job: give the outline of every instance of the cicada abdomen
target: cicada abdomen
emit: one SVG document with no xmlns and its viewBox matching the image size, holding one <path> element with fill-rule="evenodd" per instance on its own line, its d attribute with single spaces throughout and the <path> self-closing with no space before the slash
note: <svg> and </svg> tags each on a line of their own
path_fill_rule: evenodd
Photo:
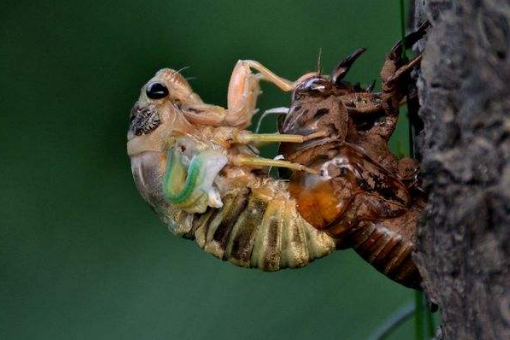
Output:
<svg viewBox="0 0 510 340">
<path fill-rule="evenodd" d="M 288 194 L 288 183 L 279 181 L 266 177 L 253 178 L 248 185 L 228 185 L 222 196 L 223 205 L 219 208 L 209 208 L 203 213 L 188 213 L 169 204 L 165 198 L 162 188 L 162 181 L 169 158 L 162 152 L 146 152 L 132 158 L 132 170 L 135 182 L 140 192 L 144 193 L 144 198 L 160 216 L 174 233 L 180 236 L 195 240 L 199 246 L 207 252 L 221 259 L 243 267 L 259 268 L 268 271 L 275 271 L 281 269 L 302 267 L 316 259 L 327 255 L 337 248 L 334 238 L 314 228 L 299 215 L 296 206 L 296 201 Z"/>
<path fill-rule="evenodd" d="M 336 249 L 334 239 L 325 234 L 318 231 L 300 217 L 294 200 L 284 194 L 287 190 L 272 180 L 268 179 L 262 181 L 260 188 L 240 189 L 234 190 L 225 196 L 223 209 L 212 209 L 201 216 L 193 223 L 191 232 L 204 250 L 223 260 L 227 260 L 239 266 L 258 268 L 268 271 L 274 271 L 286 268 L 301 268 L 316 259 L 325 256 Z"/>
</svg>

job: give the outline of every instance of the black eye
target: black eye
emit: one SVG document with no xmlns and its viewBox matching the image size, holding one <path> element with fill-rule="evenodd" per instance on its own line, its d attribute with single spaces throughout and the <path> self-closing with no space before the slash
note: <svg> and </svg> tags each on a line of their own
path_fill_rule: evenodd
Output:
<svg viewBox="0 0 510 340">
<path fill-rule="evenodd" d="M 158 82 L 154 82 L 147 85 L 146 89 L 146 93 L 149 98 L 152 99 L 161 99 L 167 96 L 168 96 L 169 92 L 167 88 L 164 84 Z"/>
<path fill-rule="evenodd" d="M 302 86 L 303 86 L 303 90 L 316 93 L 326 93 L 330 91 L 332 87 L 330 81 L 327 80 L 322 78 L 312 78 L 305 82 Z"/>
<path fill-rule="evenodd" d="M 330 95 L 332 90 L 332 86 L 331 82 L 327 79 L 318 77 L 313 77 L 304 80 L 299 84 L 294 92 L 294 99 L 299 99 L 306 96 L 321 97 L 326 97 Z"/>
</svg>

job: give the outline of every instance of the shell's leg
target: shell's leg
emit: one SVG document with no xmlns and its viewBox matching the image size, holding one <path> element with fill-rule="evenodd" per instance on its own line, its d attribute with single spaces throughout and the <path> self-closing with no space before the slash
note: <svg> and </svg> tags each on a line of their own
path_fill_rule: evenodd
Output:
<svg viewBox="0 0 510 340">
<path fill-rule="evenodd" d="M 282 90 L 286 92 L 292 91 L 295 87 L 295 83 L 286 79 L 280 77 L 258 62 L 251 60 L 239 60 L 233 70 L 228 89 L 228 112 L 226 118 L 227 125 L 236 127 L 245 128 L 251 123 L 251 118 L 255 112 L 257 98 L 260 93 L 259 86 L 259 81 L 262 80 L 272 83 Z M 254 74 L 252 70 L 259 72 Z"/>
<path fill-rule="evenodd" d="M 224 108 L 219 106 L 203 103 L 199 103 L 191 105 L 184 106 L 178 107 L 184 115 L 191 123 L 196 124 L 215 126 L 219 126 L 224 125 L 224 122 L 227 115 L 227 110 Z"/>
<path fill-rule="evenodd" d="M 171 204 L 189 213 L 203 213 L 209 206 L 218 208 L 222 206 L 221 199 L 217 190 L 213 185 L 215 177 L 228 161 L 227 157 L 220 153 L 215 151 L 206 151 L 196 154 L 191 160 L 186 170 L 184 156 L 177 148 L 170 148 L 168 152 L 166 169 L 163 180 L 163 192 L 166 200 Z"/>
<path fill-rule="evenodd" d="M 336 83 L 340 83 L 342 80 L 346 75 L 358 57 L 359 58 L 366 50 L 366 48 L 360 48 L 355 51 L 350 55 L 340 62 L 334 70 L 331 77 L 332 82 Z"/>
<path fill-rule="evenodd" d="M 348 94 L 341 97 L 341 100 L 347 109 L 348 113 L 353 117 L 368 116 L 374 114 L 380 113 L 383 109 L 381 104 L 381 100 L 379 94 L 368 92 L 356 92 L 354 93 Z"/>
<path fill-rule="evenodd" d="M 382 137 L 389 138 L 394 131 L 397 120 L 400 105 L 403 99 L 407 94 L 409 75 L 412 69 L 420 63 L 421 59 L 421 55 L 408 62 L 405 61 L 402 54 L 403 49 L 403 45 L 410 47 L 425 35 L 428 24 L 424 24 L 416 31 L 411 33 L 405 37 L 404 41 L 399 41 L 391 50 L 385 62 L 381 71 L 382 86 L 381 103 L 383 108 L 388 116 L 385 126 L 380 132 Z"/>
</svg>

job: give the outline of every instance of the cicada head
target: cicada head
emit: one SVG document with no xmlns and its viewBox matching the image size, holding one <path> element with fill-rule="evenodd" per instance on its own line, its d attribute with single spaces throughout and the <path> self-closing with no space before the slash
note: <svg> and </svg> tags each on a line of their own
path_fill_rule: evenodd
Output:
<svg viewBox="0 0 510 340">
<path fill-rule="evenodd" d="M 171 69 L 162 69 L 156 73 L 154 77 L 142 87 L 140 96 L 131 111 L 127 136 L 128 140 L 128 153 L 130 157 L 146 151 L 161 151 L 166 149 L 168 142 L 172 136 L 184 135 L 191 132 L 195 129 L 186 119 L 178 107 L 182 102 L 197 101 L 201 100 L 193 91 L 184 77 L 176 71 Z"/>
<path fill-rule="evenodd" d="M 137 187 L 141 195 L 164 220 L 169 221 L 168 204 L 165 200 L 162 191 L 162 184 L 168 150 L 175 138 L 184 135 L 192 135 L 195 128 L 185 117 L 179 107 L 179 103 L 194 100 L 201 100 L 193 92 L 187 81 L 177 71 L 169 69 L 162 69 L 155 74 L 142 88 L 138 99 L 131 111 L 127 136 L 127 149 L 131 162 L 132 173 Z"/>
</svg>

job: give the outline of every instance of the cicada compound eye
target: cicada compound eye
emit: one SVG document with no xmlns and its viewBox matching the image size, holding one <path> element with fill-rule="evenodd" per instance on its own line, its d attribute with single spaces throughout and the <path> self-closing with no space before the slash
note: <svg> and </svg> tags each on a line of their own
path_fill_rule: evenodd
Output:
<svg viewBox="0 0 510 340">
<path fill-rule="evenodd" d="M 154 82 L 147 85 L 146 90 L 147 97 L 151 99 L 161 99 L 166 97 L 169 95 L 169 91 L 167 87 L 162 83 L 158 82 Z"/>
<path fill-rule="evenodd" d="M 316 78 L 312 78 L 304 82 L 303 87 L 304 90 L 315 93 L 327 94 L 331 91 L 332 87 L 331 83 L 328 79 L 317 77 Z"/>
<path fill-rule="evenodd" d="M 307 79 L 306 79 L 300 84 L 299 84 L 294 93 L 294 100 L 299 99 L 305 96 L 311 96 L 326 97 L 331 95 L 332 89 L 332 85 L 330 80 L 320 77 L 312 77 Z"/>
</svg>

